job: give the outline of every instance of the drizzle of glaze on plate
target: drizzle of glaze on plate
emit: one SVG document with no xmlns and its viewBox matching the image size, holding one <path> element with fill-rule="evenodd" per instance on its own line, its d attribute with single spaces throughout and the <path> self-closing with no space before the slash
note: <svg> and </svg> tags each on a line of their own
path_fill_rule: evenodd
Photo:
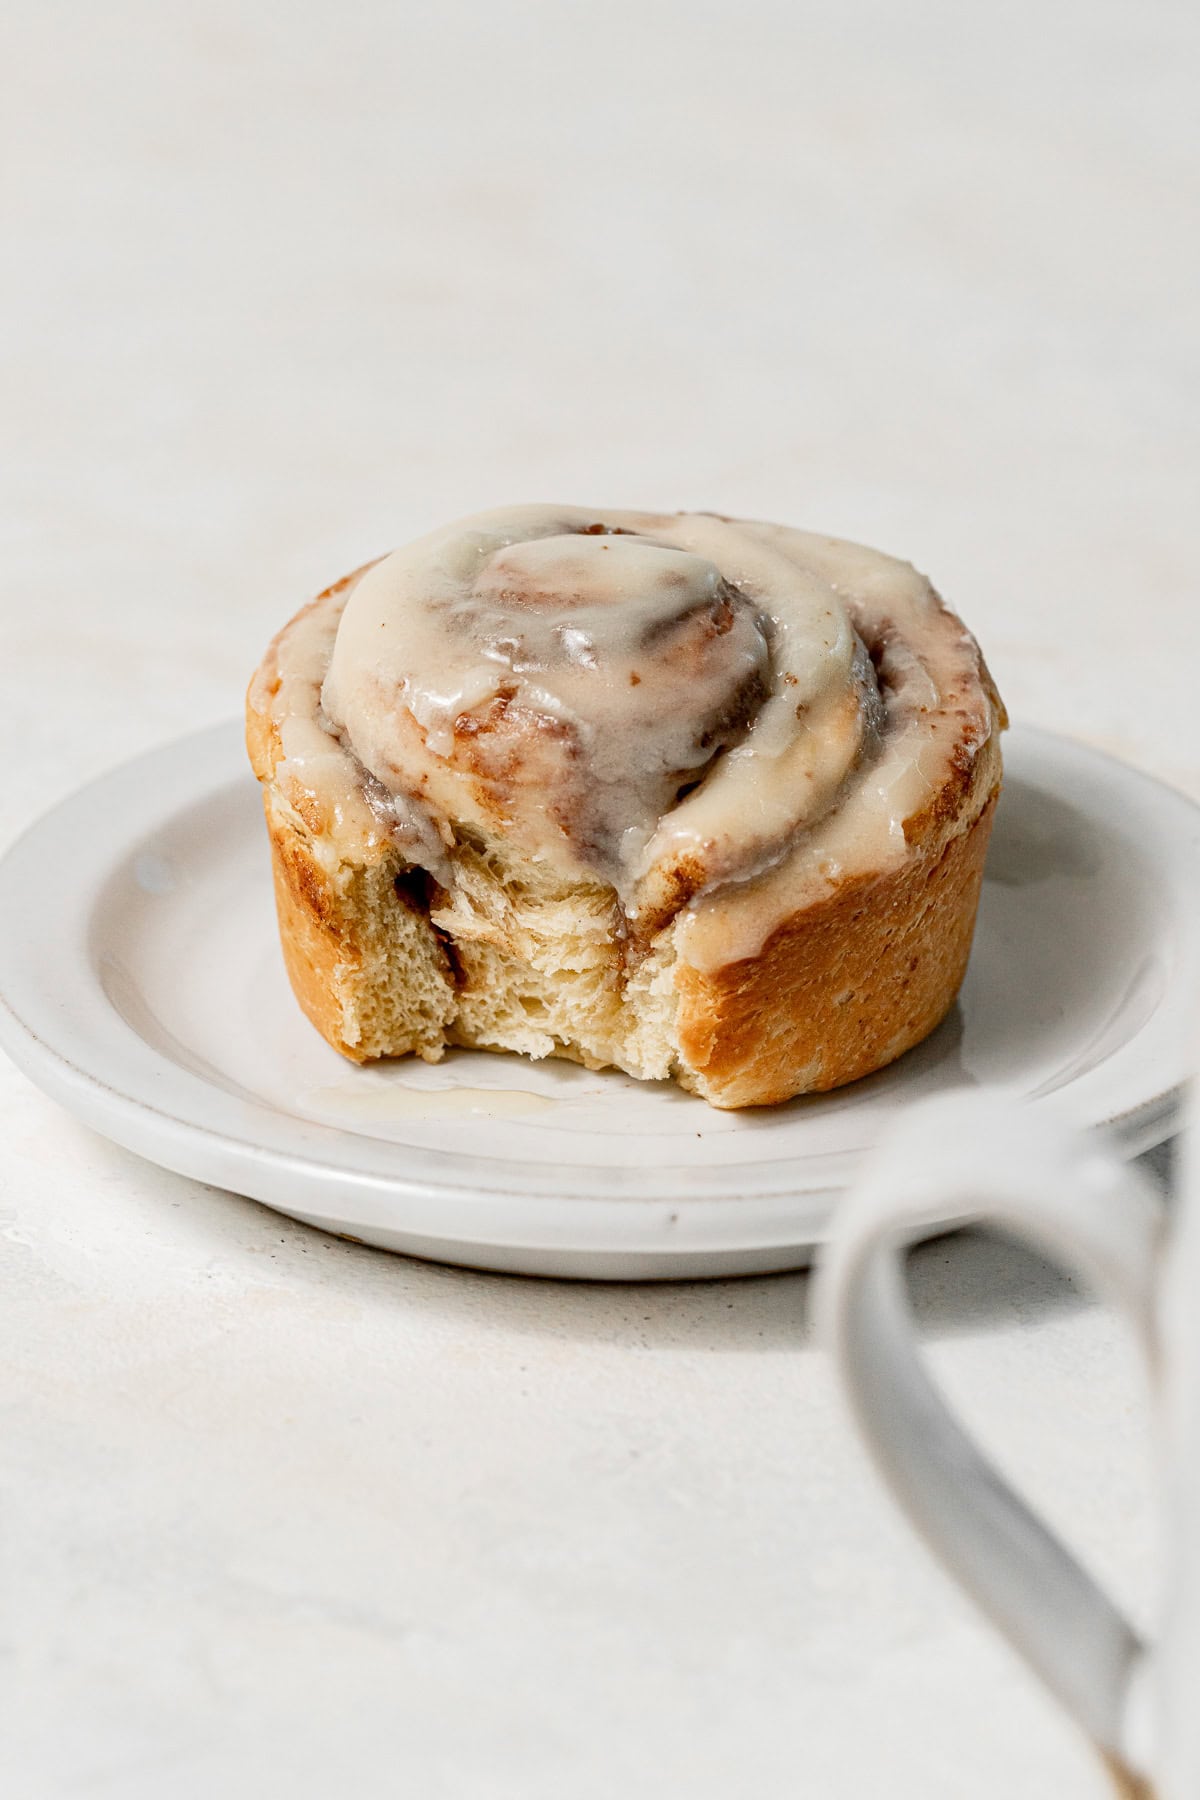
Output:
<svg viewBox="0 0 1200 1800">
<path fill-rule="evenodd" d="M 425 1091 L 392 1082 L 359 1086 L 349 1083 L 313 1089 L 299 1097 L 304 1110 L 363 1123 L 383 1123 L 398 1119 L 420 1119 L 511 1118 L 552 1108 L 559 1103 L 551 1096 L 524 1089 L 455 1087 Z"/>
</svg>

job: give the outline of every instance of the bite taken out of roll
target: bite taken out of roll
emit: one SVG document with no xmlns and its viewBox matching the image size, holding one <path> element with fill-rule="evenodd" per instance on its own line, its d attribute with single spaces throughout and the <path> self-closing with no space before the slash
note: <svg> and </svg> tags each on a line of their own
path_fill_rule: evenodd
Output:
<svg viewBox="0 0 1200 1800">
<path fill-rule="evenodd" d="M 407 1053 L 438 1061 L 448 1044 L 563 1057 L 649 1079 L 673 1078 L 721 1108 L 761 1105 L 841 1085 L 883 1066 L 928 1035 L 952 1005 L 967 964 L 990 826 L 1000 789 L 1003 708 L 974 639 L 911 566 L 855 544 L 779 526 L 717 517 L 528 506 L 488 512 L 444 528 L 340 581 L 296 615 L 271 643 L 247 694 L 247 742 L 266 808 L 283 953 L 296 998 L 324 1038 L 353 1061 Z"/>
</svg>

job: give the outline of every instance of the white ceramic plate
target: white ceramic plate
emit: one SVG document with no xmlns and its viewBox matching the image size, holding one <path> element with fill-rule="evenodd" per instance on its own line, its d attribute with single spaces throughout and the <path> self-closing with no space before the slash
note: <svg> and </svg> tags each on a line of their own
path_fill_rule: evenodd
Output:
<svg viewBox="0 0 1200 1800">
<path fill-rule="evenodd" d="M 277 945 L 263 819 L 236 725 L 195 734 L 98 779 L 40 820 L 0 863 L 0 1041 L 39 1085 L 99 1132 L 167 1167 L 250 1196 L 301 1220 L 389 1248 L 468 1265 L 540 1274 L 629 1279 L 765 1271 L 802 1266 L 825 1234 L 834 1200 L 887 1120 L 916 1093 L 995 1083 L 1106 1132 L 1130 1155 L 1169 1135 L 1181 1080 L 1189 996 L 1199 990 L 1200 808 L 1099 754 L 1038 731 L 1015 729 L 1006 740 L 1007 780 L 992 847 L 972 962 L 958 1008 L 930 1040 L 889 1069 L 847 1089 L 769 1110 L 723 1115 L 675 1088 L 557 1063 L 457 1051 L 436 1068 L 409 1061 L 356 1070 L 320 1041 L 292 1001 Z"/>
</svg>

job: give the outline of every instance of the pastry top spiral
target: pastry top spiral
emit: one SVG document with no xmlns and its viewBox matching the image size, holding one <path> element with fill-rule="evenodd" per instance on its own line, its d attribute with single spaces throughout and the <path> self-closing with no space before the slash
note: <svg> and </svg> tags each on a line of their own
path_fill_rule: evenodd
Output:
<svg viewBox="0 0 1200 1800">
<path fill-rule="evenodd" d="M 485 844 L 498 839 L 555 872 L 611 884 L 633 934 L 656 930 L 682 908 L 690 908 L 691 950 L 705 961 L 747 942 L 795 898 L 796 886 L 903 853 L 906 825 L 944 782 L 949 759 L 971 757 L 996 725 L 995 697 L 973 640 L 914 569 L 869 549 L 786 528 L 701 514 L 664 515 L 527 505 L 480 514 L 433 533 L 372 565 L 290 629 L 299 636 L 278 671 L 291 688 L 272 708 L 309 717 L 282 745 L 299 783 L 330 793 L 352 762 L 373 818 L 441 881 L 448 848 L 464 836 Z M 334 803 L 348 829 L 356 821 L 351 794 Z M 705 931 L 722 912 L 724 940 Z"/>
</svg>

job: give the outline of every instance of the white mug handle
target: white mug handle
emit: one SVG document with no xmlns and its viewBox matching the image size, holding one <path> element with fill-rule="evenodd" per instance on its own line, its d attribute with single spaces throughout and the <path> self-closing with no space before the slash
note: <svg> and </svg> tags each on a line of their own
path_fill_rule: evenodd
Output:
<svg viewBox="0 0 1200 1800">
<path fill-rule="evenodd" d="M 835 1237 L 822 1263 L 817 1300 L 821 1330 L 834 1355 L 856 1421 L 888 1485 L 932 1548 L 1109 1758 L 1132 1776 L 1145 1775 L 1150 1731 L 1142 1688 L 1143 1644 L 1117 1607 L 993 1467 L 955 1419 L 923 1368 L 904 1281 L 904 1256 L 920 1240 L 966 1223 L 988 1223 L 1077 1268 L 1097 1291 L 1123 1308 L 1135 1328 L 1153 1377 L 1157 1364 L 1155 1298 L 1164 1225 L 1163 1203 L 1144 1177 L 1045 1114 L 989 1093 L 938 1097 L 911 1108 L 874 1157 L 838 1219 Z"/>
</svg>

